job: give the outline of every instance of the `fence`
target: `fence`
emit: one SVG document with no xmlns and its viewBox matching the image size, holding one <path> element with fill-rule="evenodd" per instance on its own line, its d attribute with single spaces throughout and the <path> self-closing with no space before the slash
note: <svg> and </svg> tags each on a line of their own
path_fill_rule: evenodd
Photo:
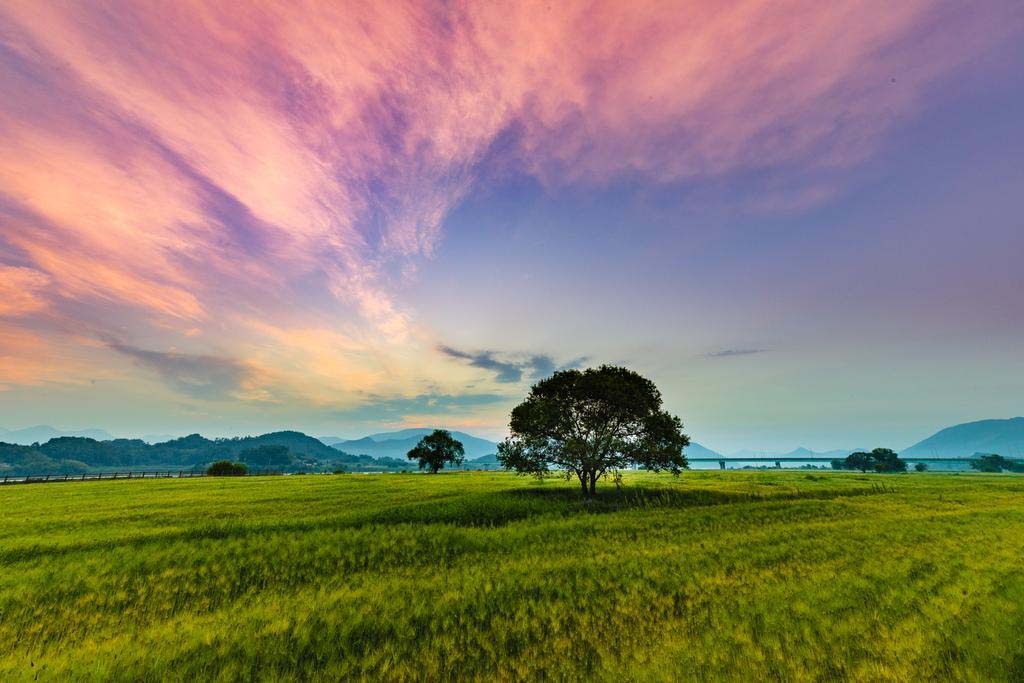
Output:
<svg viewBox="0 0 1024 683">
<path fill-rule="evenodd" d="M 103 472 L 80 474 L 20 475 L 22 476 L 6 475 L 0 481 L 0 485 L 36 483 L 47 483 L 73 481 L 146 479 L 163 478 L 187 478 L 206 477 L 205 472 L 194 472 L 190 470 L 182 470 L 176 471 L 168 470 L 150 471 Z M 281 472 L 258 471 L 249 472 L 246 476 L 259 476 L 276 474 Z"/>
</svg>

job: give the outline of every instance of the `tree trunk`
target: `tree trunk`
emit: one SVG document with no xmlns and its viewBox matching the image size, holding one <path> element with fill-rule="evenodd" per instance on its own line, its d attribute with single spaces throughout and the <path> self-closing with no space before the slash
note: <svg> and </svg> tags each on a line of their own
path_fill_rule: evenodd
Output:
<svg viewBox="0 0 1024 683">
<path fill-rule="evenodd" d="M 596 495 L 596 490 L 597 472 L 593 470 L 590 474 L 589 491 L 589 495 L 592 497 Z"/>
<path fill-rule="evenodd" d="M 582 493 L 585 497 L 588 495 L 587 478 L 587 473 L 584 471 L 580 471 L 577 475 L 581 485 Z"/>
</svg>

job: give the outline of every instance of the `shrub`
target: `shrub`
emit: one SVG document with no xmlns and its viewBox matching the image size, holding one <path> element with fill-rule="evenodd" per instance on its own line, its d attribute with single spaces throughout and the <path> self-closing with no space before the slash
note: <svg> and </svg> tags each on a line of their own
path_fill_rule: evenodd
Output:
<svg viewBox="0 0 1024 683">
<path fill-rule="evenodd" d="M 241 463 L 234 463 L 228 460 L 222 460 L 211 464 L 206 471 L 207 476 L 243 476 L 247 474 L 247 468 L 245 464 Z"/>
</svg>

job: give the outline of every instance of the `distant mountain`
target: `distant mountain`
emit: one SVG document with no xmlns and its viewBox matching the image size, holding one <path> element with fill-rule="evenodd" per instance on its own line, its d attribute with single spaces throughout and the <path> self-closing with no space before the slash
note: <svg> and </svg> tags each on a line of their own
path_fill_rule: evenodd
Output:
<svg viewBox="0 0 1024 683">
<path fill-rule="evenodd" d="M 729 457 L 740 459 L 774 459 L 778 460 L 816 458 L 841 459 L 858 450 L 871 450 L 862 448 L 846 449 L 837 449 L 825 451 L 814 451 L 803 447 L 799 447 L 789 452 L 759 451 L 746 449 L 735 452 Z"/>
<path fill-rule="evenodd" d="M 42 425 L 38 426 L 15 430 L 3 430 L 0 434 L 0 441 L 7 443 L 22 445 L 30 445 L 34 443 L 45 443 L 51 439 L 65 436 L 90 438 L 100 441 L 111 440 L 115 437 L 102 429 L 89 429 L 73 431 L 60 430 L 50 426 Z"/>
<path fill-rule="evenodd" d="M 415 447 L 422 437 L 432 432 L 434 428 L 414 428 L 375 434 L 358 439 L 347 440 L 330 437 L 321 438 L 322 442 L 332 447 L 354 455 L 366 455 L 377 458 L 385 457 L 403 459 L 410 450 Z M 497 443 L 459 431 L 452 431 L 452 436 L 461 442 L 465 449 L 465 457 L 469 460 L 496 453 Z"/>
<path fill-rule="evenodd" d="M 943 457 L 958 458 L 970 457 L 977 453 L 995 453 L 1011 459 L 1024 459 L 1024 416 L 1008 419 L 994 419 L 971 422 L 957 425 L 944 429 L 903 451 L 900 455 L 904 458 L 922 457 L 937 458 Z"/>
<path fill-rule="evenodd" d="M 689 458 L 708 458 L 717 459 L 723 457 L 721 454 L 705 447 L 697 442 L 691 442 L 689 446 L 685 447 L 684 454 Z"/>
</svg>

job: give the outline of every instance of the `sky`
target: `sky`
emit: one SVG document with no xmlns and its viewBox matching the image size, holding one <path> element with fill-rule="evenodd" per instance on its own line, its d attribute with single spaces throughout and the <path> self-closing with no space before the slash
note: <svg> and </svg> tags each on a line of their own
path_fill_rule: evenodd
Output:
<svg viewBox="0 0 1024 683">
<path fill-rule="evenodd" d="M 506 433 L 509 412 L 534 382 L 560 369 L 621 363 L 651 378 L 692 439 L 718 451 L 905 447 L 952 423 L 1024 414 L 1024 5 L 1014 0 L 965 2 L 914 0 L 437 3 L 209 2 L 64 2 L 0 0 L 0 427 L 98 428 L 120 435 L 261 433 L 282 428 L 349 437 L 409 426 L 446 426 L 497 439 Z"/>
</svg>

